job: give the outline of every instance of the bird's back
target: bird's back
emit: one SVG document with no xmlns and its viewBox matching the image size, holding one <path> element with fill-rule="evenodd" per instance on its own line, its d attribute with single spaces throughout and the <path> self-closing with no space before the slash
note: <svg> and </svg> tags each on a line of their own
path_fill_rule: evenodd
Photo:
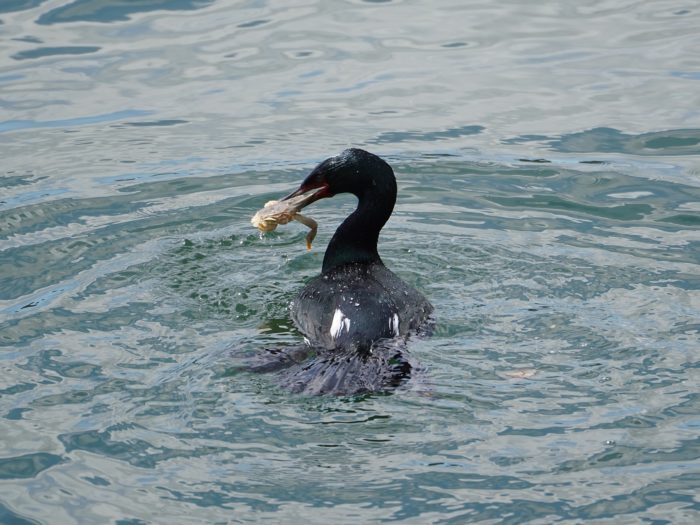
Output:
<svg viewBox="0 0 700 525">
<path fill-rule="evenodd" d="M 432 311 L 432 306 L 422 294 L 404 282 L 381 263 L 364 264 L 354 263 L 336 267 L 310 281 L 292 302 L 292 317 L 299 330 L 315 345 L 328 349 L 345 348 L 369 349 L 376 340 L 399 337 L 406 337 L 409 331 L 417 329 L 428 317 Z"/>
</svg>

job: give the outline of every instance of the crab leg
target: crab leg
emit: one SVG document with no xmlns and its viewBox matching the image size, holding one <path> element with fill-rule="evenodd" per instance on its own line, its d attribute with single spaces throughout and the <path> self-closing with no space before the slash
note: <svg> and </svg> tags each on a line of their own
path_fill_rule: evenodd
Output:
<svg viewBox="0 0 700 525">
<path fill-rule="evenodd" d="M 306 239 L 307 250 L 310 250 L 312 246 L 312 242 L 317 234 L 317 230 L 318 226 L 316 221 L 308 217 L 302 215 L 297 212 L 292 218 L 310 228 L 310 232 L 307 234 Z"/>
</svg>

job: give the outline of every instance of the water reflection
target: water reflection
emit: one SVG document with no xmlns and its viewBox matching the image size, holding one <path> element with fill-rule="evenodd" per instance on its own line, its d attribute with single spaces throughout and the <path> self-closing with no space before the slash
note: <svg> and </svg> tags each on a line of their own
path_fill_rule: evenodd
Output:
<svg viewBox="0 0 700 525">
<path fill-rule="evenodd" d="M 76 0 L 43 13 L 37 19 L 38 24 L 46 25 L 85 21 L 108 23 L 129 20 L 129 15 L 160 10 L 176 11 L 200 9 L 211 5 L 215 0 L 143 0 L 136 2 L 121 1 L 113 2 L 106 2 L 102 0 Z M 37 6 L 41 0 L 32 3 Z"/>
<path fill-rule="evenodd" d="M 658 131 L 636 134 L 624 133 L 618 130 L 610 128 L 596 128 L 580 132 L 565 134 L 559 137 L 551 137 L 539 135 L 529 135 L 503 140 L 506 144 L 540 143 L 547 145 L 554 151 L 572 153 L 623 153 L 635 155 L 671 156 L 700 155 L 700 129 L 681 129 Z"/>
<path fill-rule="evenodd" d="M 0 5 L 0 13 L 7 13 L 15 11 L 20 11 L 33 8 L 38 6 L 47 1 L 45 0 L 4 0 Z"/>
<path fill-rule="evenodd" d="M 62 47 L 44 47 L 23 51 L 12 55 L 12 59 L 19 60 L 33 59 L 58 55 L 79 55 L 97 52 L 101 48 L 96 46 L 64 46 Z"/>
</svg>

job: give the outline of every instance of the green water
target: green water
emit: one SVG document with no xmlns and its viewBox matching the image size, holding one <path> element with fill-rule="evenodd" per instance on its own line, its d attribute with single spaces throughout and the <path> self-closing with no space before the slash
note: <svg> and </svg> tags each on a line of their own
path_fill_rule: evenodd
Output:
<svg viewBox="0 0 700 525">
<path fill-rule="evenodd" d="M 700 98 L 698 62 L 700 11 L 682 2 L 586 1 L 573 6 L 519 2 L 292 2 L 282 6 L 263 2 L 40 0 L 5 2 L 0 7 L 0 413 L 0 523 L 436 523 L 696 523 L 700 517 L 700 373 Z M 288 301 L 319 270 L 326 243 L 355 200 L 347 195 L 315 203 L 309 214 L 321 225 L 312 252 L 305 249 L 306 228 L 294 223 L 261 237 L 248 220 L 266 201 L 290 192 L 320 160 L 350 146 L 364 147 L 389 160 L 397 174 L 400 199 L 380 238 L 380 254 L 390 268 L 425 294 L 435 306 L 436 324 L 432 337 L 411 339 L 408 351 L 420 371 L 393 393 L 351 398 L 289 395 L 271 376 L 240 372 L 241 357 L 301 340 L 288 317 Z"/>
</svg>

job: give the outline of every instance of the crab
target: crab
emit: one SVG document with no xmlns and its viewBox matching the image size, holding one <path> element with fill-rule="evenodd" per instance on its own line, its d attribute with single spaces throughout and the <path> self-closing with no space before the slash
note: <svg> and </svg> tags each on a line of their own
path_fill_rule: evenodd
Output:
<svg viewBox="0 0 700 525">
<path fill-rule="evenodd" d="M 269 201 L 251 219 L 251 224 L 263 232 L 269 232 L 275 230 L 278 225 L 283 225 L 295 220 L 307 226 L 310 230 L 306 237 L 306 242 L 307 250 L 311 250 L 312 242 L 316 235 L 318 226 L 315 220 L 298 213 L 309 202 L 309 196 L 299 196 L 280 201 L 274 200 Z"/>
</svg>

